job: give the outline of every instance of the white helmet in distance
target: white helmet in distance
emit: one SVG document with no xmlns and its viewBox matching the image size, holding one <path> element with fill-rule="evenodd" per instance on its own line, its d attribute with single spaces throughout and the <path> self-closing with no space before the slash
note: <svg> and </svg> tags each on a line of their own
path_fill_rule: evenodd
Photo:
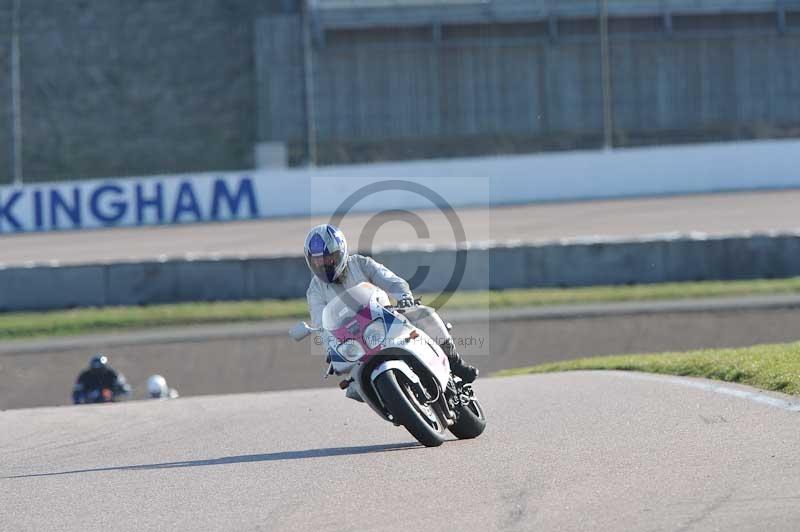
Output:
<svg viewBox="0 0 800 532">
<path fill-rule="evenodd" d="M 342 274 L 346 267 L 348 256 L 347 243 L 341 230 L 329 223 L 313 227 L 306 237 L 304 249 L 306 261 L 310 270 L 322 281 L 326 283 L 335 282 Z"/>
<path fill-rule="evenodd" d="M 148 397 L 153 399 L 164 398 L 169 398 L 169 391 L 166 380 L 163 376 L 156 374 L 149 377 L 147 381 L 147 385 Z"/>
</svg>

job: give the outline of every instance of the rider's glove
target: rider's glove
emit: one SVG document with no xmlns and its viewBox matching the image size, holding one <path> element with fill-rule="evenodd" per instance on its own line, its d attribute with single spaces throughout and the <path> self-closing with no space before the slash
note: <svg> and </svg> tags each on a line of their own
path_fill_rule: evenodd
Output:
<svg viewBox="0 0 800 532">
<path fill-rule="evenodd" d="M 397 302 L 397 307 L 400 308 L 407 308 L 411 307 L 415 305 L 414 299 L 410 297 L 406 297 L 401 299 Z"/>
</svg>

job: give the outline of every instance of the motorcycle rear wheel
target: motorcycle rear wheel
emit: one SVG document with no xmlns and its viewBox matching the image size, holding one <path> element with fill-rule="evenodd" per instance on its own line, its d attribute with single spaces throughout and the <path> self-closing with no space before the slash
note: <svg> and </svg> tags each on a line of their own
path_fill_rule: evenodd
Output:
<svg viewBox="0 0 800 532">
<path fill-rule="evenodd" d="M 444 434 L 447 428 L 433 405 L 424 404 L 416 395 L 406 377 L 400 372 L 389 370 L 379 376 L 375 382 L 377 390 L 385 405 L 396 421 L 403 425 L 420 443 L 428 447 L 435 447 L 441 445 L 444 440 Z"/>
</svg>

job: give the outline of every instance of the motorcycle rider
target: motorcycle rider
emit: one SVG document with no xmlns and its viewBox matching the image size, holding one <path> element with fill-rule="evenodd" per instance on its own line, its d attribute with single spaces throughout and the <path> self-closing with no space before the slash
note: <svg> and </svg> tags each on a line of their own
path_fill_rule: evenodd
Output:
<svg viewBox="0 0 800 532">
<path fill-rule="evenodd" d="M 161 375 L 155 374 L 148 377 L 147 384 L 148 398 L 153 399 L 174 399 L 180 397 L 176 389 L 168 387 L 166 379 Z"/>
<path fill-rule="evenodd" d="M 307 298 L 312 322 L 316 327 L 321 325 L 323 311 L 327 303 L 336 297 L 341 290 L 350 288 L 362 282 L 367 281 L 382 289 L 397 301 L 397 307 L 410 309 L 416 305 L 411 290 L 407 282 L 370 257 L 348 253 L 346 240 L 341 230 L 332 225 L 322 224 L 311 229 L 305 240 L 304 253 L 308 266 L 314 275 L 307 291 Z M 478 369 L 465 363 L 456 351 L 452 337 L 443 326 L 437 328 L 442 333 L 431 334 L 422 323 L 427 318 L 434 318 L 438 323 L 442 323 L 435 310 L 429 307 L 418 306 L 419 312 L 407 313 L 407 317 L 430 336 L 438 341 L 449 360 L 452 373 L 467 383 L 473 382 L 479 374 Z M 415 315 L 419 318 L 419 322 L 415 322 Z"/>
<path fill-rule="evenodd" d="M 110 390 L 113 396 L 107 399 L 123 397 L 130 395 L 130 388 L 124 376 L 112 368 L 108 363 L 108 357 L 102 353 L 98 353 L 90 359 L 89 368 L 80 373 L 74 386 L 73 391 L 73 400 L 74 404 L 79 404 L 89 402 L 90 396 L 94 393 L 101 394 L 103 390 Z"/>
</svg>

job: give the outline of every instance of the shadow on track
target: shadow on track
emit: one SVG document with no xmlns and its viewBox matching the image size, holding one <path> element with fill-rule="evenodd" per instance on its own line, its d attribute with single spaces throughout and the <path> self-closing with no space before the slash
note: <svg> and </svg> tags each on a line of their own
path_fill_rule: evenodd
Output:
<svg viewBox="0 0 800 532">
<path fill-rule="evenodd" d="M 0 478 L 5 479 L 25 478 L 111 471 L 146 470 L 152 470 L 191 467 L 221 465 L 254 462 L 260 462 L 294 460 L 366 454 L 425 448 L 417 443 L 401 443 L 399 444 L 386 444 L 366 446 L 342 447 L 279 452 L 272 453 L 232 456 L 213 459 L 171 462 L 87 469 L 56 472 L 9 476 Z"/>
</svg>

